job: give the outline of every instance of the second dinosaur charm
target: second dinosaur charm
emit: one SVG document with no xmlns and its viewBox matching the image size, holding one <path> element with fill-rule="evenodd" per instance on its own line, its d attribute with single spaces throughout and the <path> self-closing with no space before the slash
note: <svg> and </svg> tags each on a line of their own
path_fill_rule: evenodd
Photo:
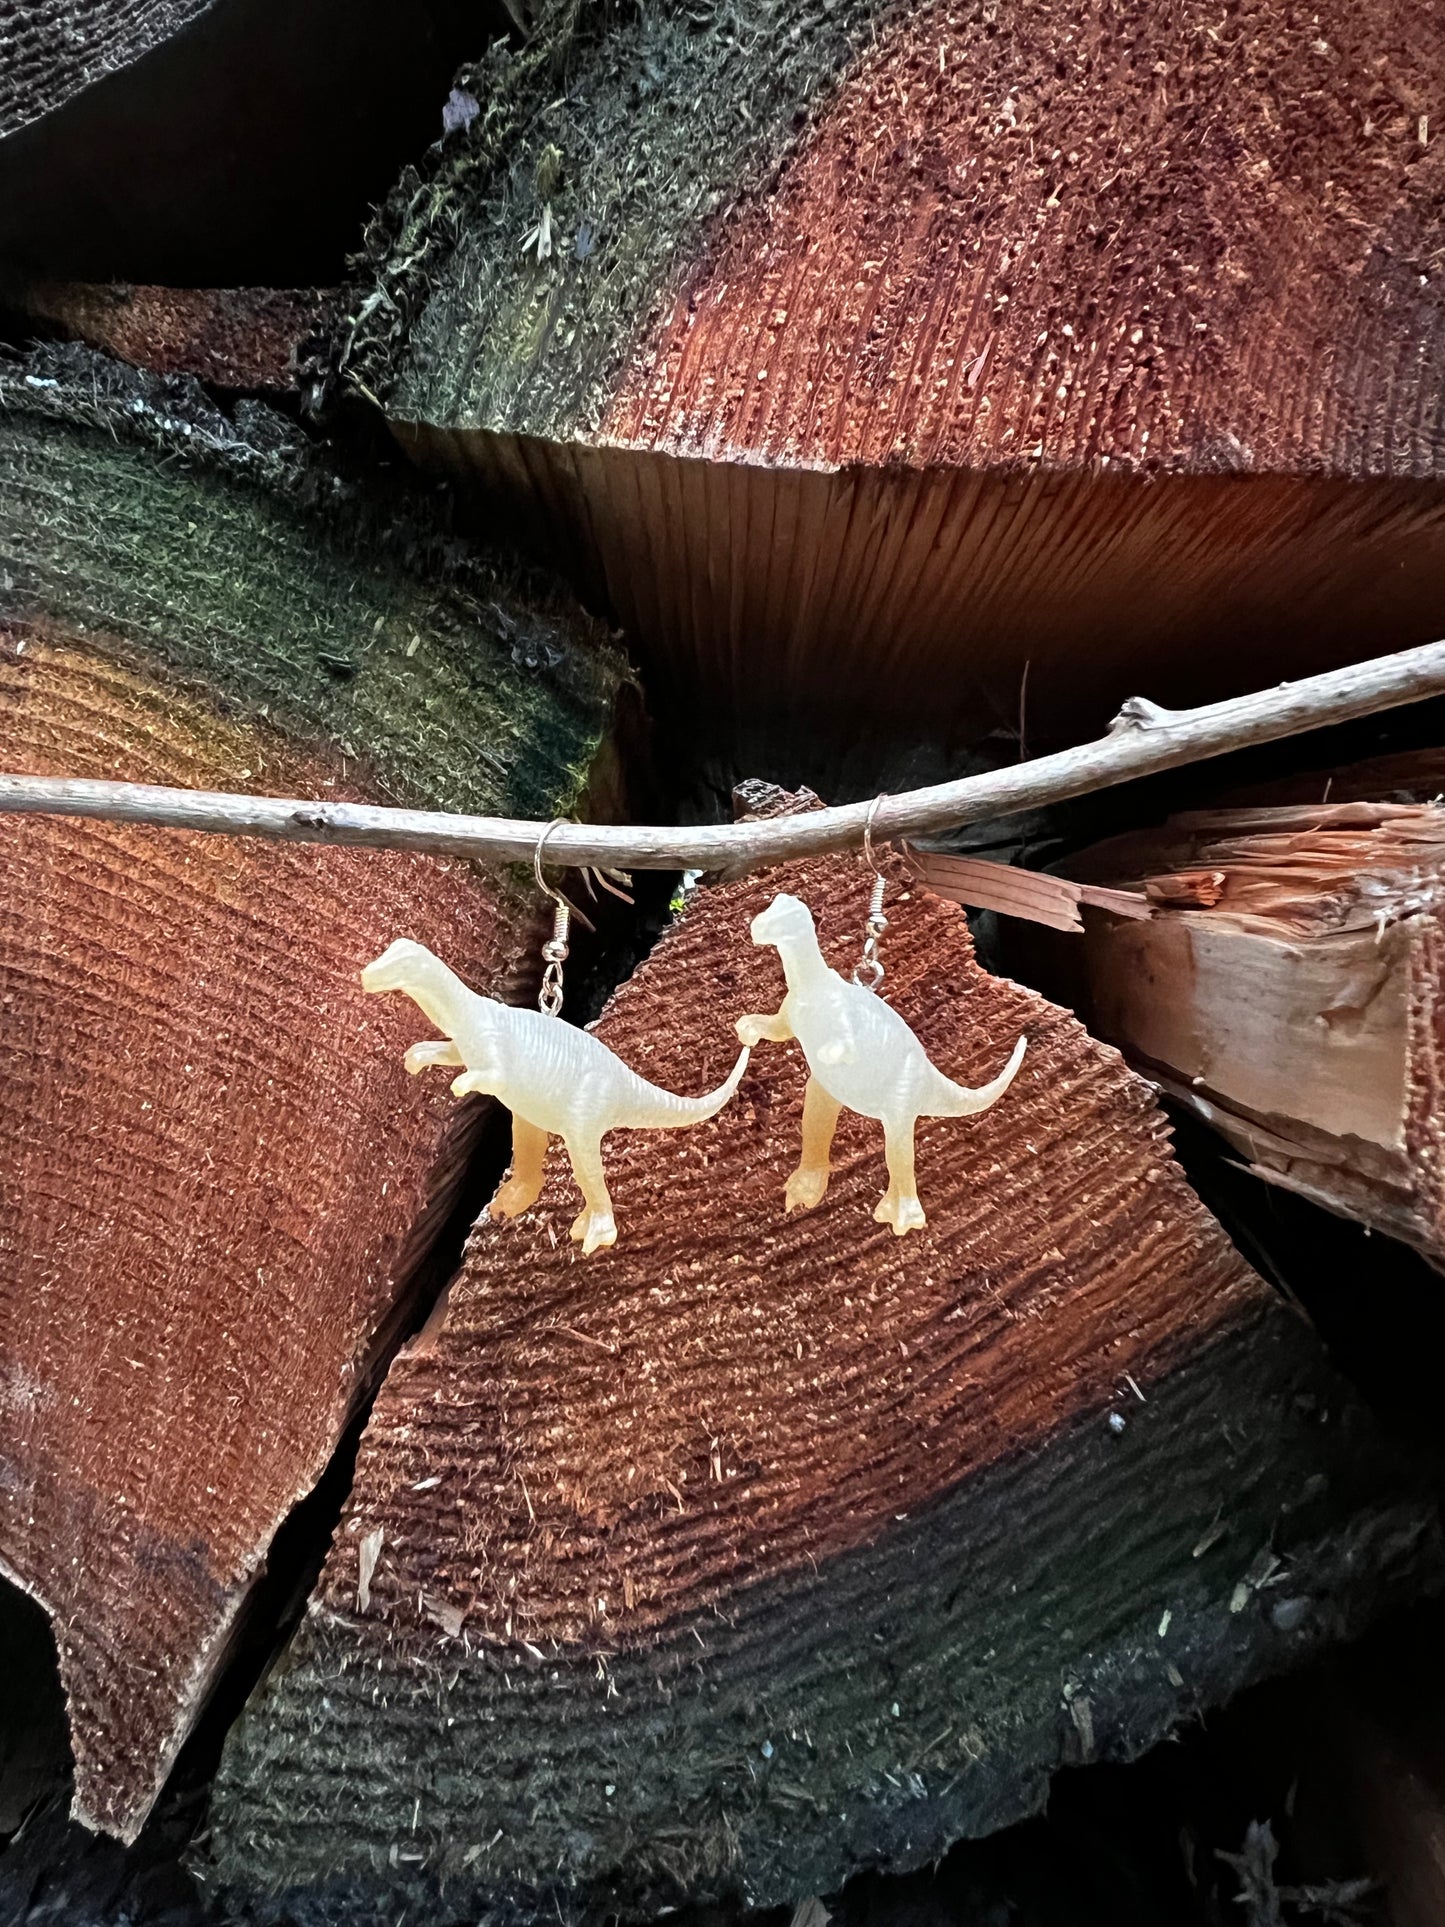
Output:
<svg viewBox="0 0 1445 1927">
<path fill-rule="evenodd" d="M 889 1186 L 873 1214 L 901 1236 L 926 1222 L 917 1194 L 914 1167 L 914 1135 L 917 1118 L 963 1116 L 985 1111 L 1007 1091 L 1025 1054 L 1026 1038 L 1019 1037 L 1006 1068 L 990 1083 L 976 1090 L 955 1084 L 934 1067 L 906 1021 L 871 989 L 845 980 L 823 960 L 809 908 L 791 895 L 779 895 L 751 923 L 753 941 L 778 948 L 788 991 L 775 1016 L 749 1015 L 737 1021 L 737 1036 L 746 1046 L 797 1039 L 810 1072 L 804 1098 L 802 1158 L 786 1187 L 785 1208 L 812 1207 L 821 1202 L 829 1182 L 831 1145 L 840 1112 L 846 1108 L 883 1123 Z"/>
<path fill-rule="evenodd" d="M 451 1087 L 456 1096 L 476 1092 L 496 1097 L 513 1112 L 513 1169 L 490 1206 L 493 1217 L 512 1217 L 531 1207 L 541 1192 L 548 1135 L 562 1138 L 585 1204 L 570 1231 L 587 1255 L 616 1241 L 616 1226 L 601 1157 L 601 1140 L 610 1130 L 684 1128 L 714 1117 L 736 1092 L 750 1053 L 744 1048 L 725 1084 L 695 1100 L 676 1096 L 643 1080 L 596 1037 L 544 1012 L 505 1005 L 476 993 L 426 947 L 402 938 L 362 972 L 362 987 L 369 992 L 403 991 L 446 1036 L 414 1045 L 404 1055 L 405 1068 L 414 1074 L 429 1066 L 463 1067 Z"/>
</svg>

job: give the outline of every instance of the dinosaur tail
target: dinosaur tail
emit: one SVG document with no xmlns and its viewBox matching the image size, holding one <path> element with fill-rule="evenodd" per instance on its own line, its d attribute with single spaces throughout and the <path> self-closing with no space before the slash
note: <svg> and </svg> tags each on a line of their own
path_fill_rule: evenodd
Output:
<svg viewBox="0 0 1445 1927">
<path fill-rule="evenodd" d="M 717 1114 L 736 1093 L 749 1059 L 750 1051 L 745 1048 L 740 1054 L 727 1080 L 714 1091 L 698 1098 L 683 1098 L 638 1079 L 641 1086 L 635 1113 L 625 1121 L 631 1128 L 683 1128 L 706 1120 Z"/>
<path fill-rule="evenodd" d="M 1009 1088 L 1023 1060 L 1027 1046 L 1027 1037 L 1020 1036 L 1007 1064 L 997 1077 L 978 1089 L 970 1089 L 939 1076 L 945 1090 L 934 1098 L 930 1106 L 930 1114 L 937 1116 L 964 1116 L 982 1112 L 994 1104 Z"/>
</svg>

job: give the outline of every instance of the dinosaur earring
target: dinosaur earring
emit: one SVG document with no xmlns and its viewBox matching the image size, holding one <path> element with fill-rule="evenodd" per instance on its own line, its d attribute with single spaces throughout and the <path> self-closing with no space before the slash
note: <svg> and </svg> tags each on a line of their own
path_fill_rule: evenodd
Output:
<svg viewBox="0 0 1445 1927">
<path fill-rule="evenodd" d="M 801 1160 L 785 1187 L 785 1210 L 820 1204 L 829 1183 L 832 1140 L 841 1111 L 845 1108 L 882 1123 L 889 1184 L 873 1215 L 901 1236 L 927 1222 L 915 1188 L 914 1137 L 918 1117 L 968 1116 L 990 1108 L 1008 1089 L 1023 1059 L 1027 1041 L 1021 1035 L 1003 1072 L 979 1090 L 960 1086 L 936 1070 L 905 1020 L 877 994 L 884 976 L 879 944 L 889 925 L 883 909 L 886 884 L 873 856 L 872 829 L 882 796 L 870 806 L 863 849 L 875 873 L 863 953 L 850 983 L 827 965 L 819 949 L 813 917 L 801 900 L 781 894 L 751 922 L 753 941 L 778 948 L 788 992 L 775 1016 L 744 1016 L 737 1024 L 738 1038 L 745 1046 L 793 1039 L 800 1043 L 809 1071 L 804 1099 Z"/>
<path fill-rule="evenodd" d="M 473 1092 L 494 1096 L 513 1113 L 512 1170 L 489 1206 L 493 1217 L 513 1217 L 529 1208 L 541 1194 L 548 1136 L 561 1137 L 585 1205 L 570 1229 L 586 1256 L 616 1241 L 616 1224 L 602 1164 L 601 1143 L 611 1129 L 681 1129 L 712 1118 L 735 1094 L 750 1054 L 744 1048 L 725 1084 L 696 1100 L 678 1097 L 643 1080 L 592 1033 L 559 1022 L 563 996 L 562 968 L 567 959 L 573 906 L 542 875 L 542 854 L 556 821 L 543 831 L 534 854 L 534 876 L 554 905 L 553 935 L 543 947 L 544 973 L 536 1012 L 506 1005 L 475 993 L 426 947 L 402 938 L 362 971 L 362 989 L 375 993 L 402 991 L 445 1033 L 444 1039 L 412 1045 L 403 1061 L 412 1074 L 433 1065 L 463 1068 L 450 1088 L 458 1096 Z"/>
</svg>

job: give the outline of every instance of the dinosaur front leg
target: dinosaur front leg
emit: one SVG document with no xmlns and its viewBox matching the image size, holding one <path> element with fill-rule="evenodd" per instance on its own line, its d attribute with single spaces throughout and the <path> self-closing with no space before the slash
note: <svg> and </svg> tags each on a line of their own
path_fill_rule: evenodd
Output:
<svg viewBox="0 0 1445 1927">
<path fill-rule="evenodd" d="M 927 1221 L 916 1191 L 914 1137 L 916 1118 L 910 1117 L 906 1120 L 884 1121 L 885 1148 L 890 1184 L 874 1213 L 875 1221 L 892 1224 L 896 1235 L 902 1236 L 912 1229 L 922 1227 Z"/>
<path fill-rule="evenodd" d="M 543 1187 L 545 1154 L 548 1140 L 548 1132 L 513 1114 L 513 1159 L 511 1172 L 492 1201 L 489 1210 L 493 1218 L 513 1217 L 528 1209 L 535 1202 Z"/>
<path fill-rule="evenodd" d="M 785 1194 L 785 1210 L 814 1208 L 822 1199 L 829 1183 L 831 1145 L 842 1108 L 815 1079 L 810 1078 L 805 1089 L 802 1125 L 802 1147 L 799 1165 L 789 1178 Z"/>
<path fill-rule="evenodd" d="M 783 1009 L 774 1015 L 746 1015 L 737 1020 L 735 1027 L 739 1042 L 751 1049 L 761 1041 L 777 1042 L 789 1041 L 794 1034 Z"/>
<path fill-rule="evenodd" d="M 585 1207 L 571 1226 L 571 1238 L 581 1242 L 584 1257 L 600 1247 L 615 1244 L 617 1234 L 612 1203 L 606 1185 L 599 1139 L 584 1140 L 564 1139 L 575 1177 L 583 1195 Z"/>
<path fill-rule="evenodd" d="M 450 1039 L 415 1043 L 406 1051 L 403 1061 L 406 1070 L 414 1076 L 427 1067 L 461 1067 L 464 1061 L 456 1045 Z"/>
</svg>

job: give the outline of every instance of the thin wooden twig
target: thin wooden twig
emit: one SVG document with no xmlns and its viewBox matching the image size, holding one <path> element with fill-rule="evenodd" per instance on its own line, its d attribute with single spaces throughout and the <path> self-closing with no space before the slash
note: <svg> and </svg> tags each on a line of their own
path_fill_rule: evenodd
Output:
<svg viewBox="0 0 1445 1927">
<path fill-rule="evenodd" d="M 1240 697 L 1175 713 L 1137 697 L 1127 702 L 1103 739 L 1065 751 L 960 780 L 887 797 L 873 815 L 874 841 L 894 842 L 1050 805 L 1158 771 L 1445 694 L 1445 642 L 1437 642 Z M 444 814 L 374 806 L 194 791 L 94 780 L 0 775 L 0 813 L 55 814 L 236 835 L 447 854 L 490 861 L 531 861 L 544 822 Z M 723 826 L 671 827 L 562 824 L 549 834 L 545 856 L 551 866 L 744 872 L 813 854 L 861 845 L 872 805 L 866 802 L 793 816 Z"/>
</svg>

